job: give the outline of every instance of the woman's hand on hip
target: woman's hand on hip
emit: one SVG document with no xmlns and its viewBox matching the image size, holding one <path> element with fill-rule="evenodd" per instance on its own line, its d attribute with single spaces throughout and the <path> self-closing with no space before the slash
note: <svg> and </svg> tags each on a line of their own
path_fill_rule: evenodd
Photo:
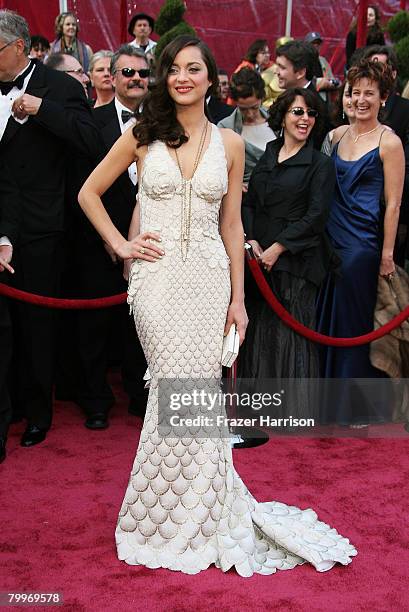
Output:
<svg viewBox="0 0 409 612">
<path fill-rule="evenodd" d="M 154 262 L 161 258 L 165 254 L 162 248 L 153 243 L 152 240 L 160 243 L 161 239 L 157 233 L 149 232 L 145 232 L 140 234 L 131 240 L 125 241 L 116 248 L 116 253 L 120 258 L 125 260 L 130 259 L 140 259 L 152 262 Z"/>
<path fill-rule="evenodd" d="M 224 335 L 227 335 L 232 325 L 235 324 L 239 335 L 241 345 L 244 340 L 247 327 L 248 323 L 248 318 L 246 310 L 243 302 L 232 302 L 229 307 L 225 326 Z"/>
</svg>

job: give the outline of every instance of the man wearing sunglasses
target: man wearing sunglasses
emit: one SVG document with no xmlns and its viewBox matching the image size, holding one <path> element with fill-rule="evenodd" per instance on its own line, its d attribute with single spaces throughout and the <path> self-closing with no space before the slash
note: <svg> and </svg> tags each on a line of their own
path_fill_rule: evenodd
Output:
<svg viewBox="0 0 409 612">
<path fill-rule="evenodd" d="M 110 329 L 118 330 L 118 345 L 121 355 L 124 386 L 130 397 L 130 411 L 142 416 L 147 398 L 142 379 L 147 367 L 140 344 L 135 342 L 135 331 L 132 319 L 128 315 L 127 309 L 124 305 L 111 309 L 105 309 L 92 312 L 79 311 L 79 352 L 84 374 L 78 401 L 87 415 L 85 426 L 91 429 L 103 429 L 108 427 L 108 413 L 115 400 L 107 379 L 107 366 L 110 347 L 109 343 Z M 110 70 L 116 95 L 110 103 L 93 109 L 93 115 L 100 132 L 100 151 L 102 159 L 120 136 L 128 129 L 132 129 L 148 87 L 149 71 L 144 52 L 129 45 L 122 45 L 111 59 Z M 78 256 L 82 262 L 79 278 L 83 297 L 106 296 L 126 291 L 122 262 L 118 261 L 112 250 L 106 245 L 84 217 L 78 232 Z M 123 235 L 127 235 L 137 195 L 137 182 L 136 165 L 134 162 L 103 196 L 103 202 L 113 222 Z"/>
</svg>

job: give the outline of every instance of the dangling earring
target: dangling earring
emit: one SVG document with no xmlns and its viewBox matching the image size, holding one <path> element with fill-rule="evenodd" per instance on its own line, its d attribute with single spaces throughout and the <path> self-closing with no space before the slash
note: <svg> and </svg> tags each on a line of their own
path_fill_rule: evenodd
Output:
<svg viewBox="0 0 409 612">
<path fill-rule="evenodd" d="M 283 137 L 284 129 L 283 131 L 283 127 L 282 125 L 279 136 L 281 138 Z"/>
<path fill-rule="evenodd" d="M 342 114 L 342 118 L 344 121 L 345 117 L 345 113 L 343 109 Z"/>
</svg>

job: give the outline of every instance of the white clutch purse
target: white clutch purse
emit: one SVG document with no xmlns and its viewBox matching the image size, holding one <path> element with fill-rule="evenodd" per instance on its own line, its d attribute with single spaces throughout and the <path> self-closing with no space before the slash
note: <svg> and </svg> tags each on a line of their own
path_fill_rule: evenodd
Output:
<svg viewBox="0 0 409 612">
<path fill-rule="evenodd" d="M 239 335 L 236 328 L 236 324 L 233 324 L 230 329 L 228 333 L 224 338 L 223 342 L 222 355 L 222 366 L 227 367 L 231 367 L 236 359 L 238 355 L 239 351 Z"/>
</svg>

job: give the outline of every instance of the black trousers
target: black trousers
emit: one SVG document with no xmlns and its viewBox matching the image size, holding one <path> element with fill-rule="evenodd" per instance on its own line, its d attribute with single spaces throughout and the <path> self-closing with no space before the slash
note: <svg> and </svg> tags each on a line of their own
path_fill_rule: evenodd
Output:
<svg viewBox="0 0 409 612">
<path fill-rule="evenodd" d="M 12 331 L 7 299 L 0 295 L 0 438 L 6 438 L 12 415 L 11 404 L 8 391 L 7 376 L 12 353 Z M 0 275 L 0 283 L 4 278 Z"/>
<path fill-rule="evenodd" d="M 114 345 L 118 360 L 121 364 L 124 388 L 130 397 L 139 405 L 145 404 L 147 395 L 144 386 L 143 376 L 147 367 L 146 361 L 135 330 L 133 319 L 129 314 L 127 304 L 90 311 L 78 311 L 78 347 L 80 374 L 80 382 L 78 396 L 78 402 L 88 415 L 99 413 L 107 413 L 115 400 L 107 378 L 107 373 Z M 127 285 L 122 275 L 122 262 L 114 264 L 105 250 L 101 240 L 84 240 L 77 242 L 76 255 L 78 262 L 79 295 L 86 298 L 103 297 L 125 292 Z"/>
<path fill-rule="evenodd" d="M 52 398 L 55 356 L 55 338 L 56 310 L 20 302 L 14 302 L 11 309 L 14 338 L 14 348 L 13 365 L 11 371 L 13 412 L 26 416 L 28 423 L 47 430 L 51 425 L 52 417 Z M 50 234 L 27 243 L 16 249 L 13 260 L 16 273 L 13 277 L 13 285 L 22 290 L 46 296 L 58 297 L 61 272 L 61 234 Z"/>
</svg>

